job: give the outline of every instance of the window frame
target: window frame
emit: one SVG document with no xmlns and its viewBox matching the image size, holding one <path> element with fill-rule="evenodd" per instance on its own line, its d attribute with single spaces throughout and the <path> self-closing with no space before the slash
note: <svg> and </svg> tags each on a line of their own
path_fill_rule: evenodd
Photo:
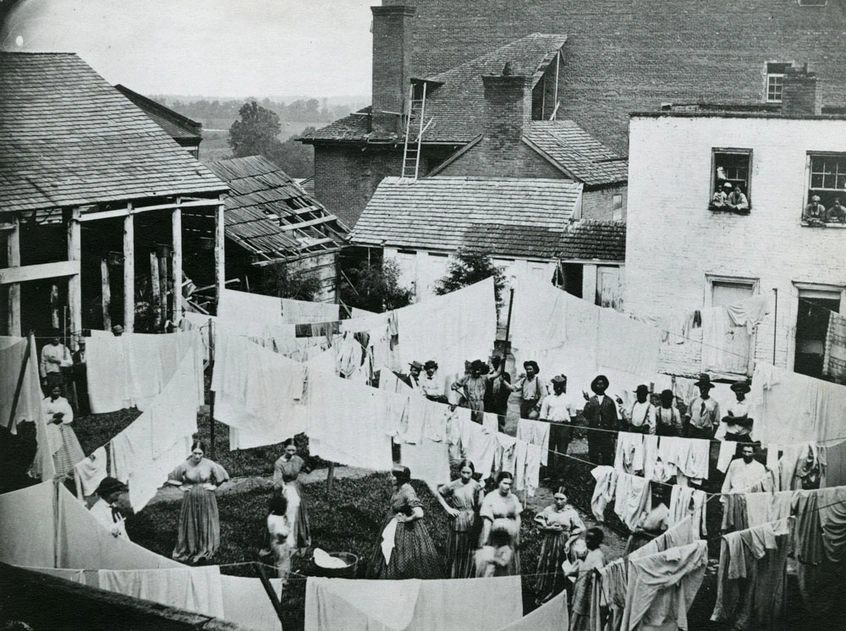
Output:
<svg viewBox="0 0 846 631">
<path fill-rule="evenodd" d="M 804 217 L 805 209 L 813 195 L 821 195 L 821 202 L 827 212 L 833 204 L 835 198 L 840 197 L 843 207 L 846 207 L 846 152 L 830 151 L 806 151 L 806 160 L 805 187 L 800 217 L 801 225 L 806 226 L 815 225 L 805 221 Z M 842 163 L 843 170 L 836 168 L 832 174 L 834 178 L 834 188 L 813 187 L 814 167 L 815 158 L 826 159 L 824 158 L 834 159 Z M 835 222 L 828 222 L 826 217 L 825 225 L 831 227 L 841 227 L 846 228 L 846 224 Z M 843 179 L 843 188 L 837 188 L 838 179 Z M 826 174 L 823 170 L 820 174 L 824 179 Z"/>
<path fill-rule="evenodd" d="M 784 84 L 783 82 L 785 73 L 767 72 L 766 76 L 765 97 L 765 102 L 770 103 L 779 104 L 783 102 L 783 94 Z M 771 98 L 771 80 L 780 80 L 779 85 L 777 86 L 779 94 L 778 98 Z"/>
<path fill-rule="evenodd" d="M 617 193 L 612 195 L 612 220 L 617 221 L 621 221 L 623 218 L 623 193 Z"/>
<path fill-rule="evenodd" d="M 751 184 L 753 164 L 753 148 L 725 147 L 711 147 L 711 162 L 710 185 L 708 196 L 708 205 L 709 209 L 715 212 L 723 211 L 732 212 L 727 209 L 714 207 L 711 202 L 716 188 L 718 163 L 717 162 L 717 154 L 730 155 L 742 155 L 747 157 L 747 170 L 744 189 L 743 191 L 747 198 L 749 206 L 747 213 L 753 209 L 753 205 L 751 193 Z M 727 178 L 726 181 L 740 181 L 736 178 Z"/>
</svg>

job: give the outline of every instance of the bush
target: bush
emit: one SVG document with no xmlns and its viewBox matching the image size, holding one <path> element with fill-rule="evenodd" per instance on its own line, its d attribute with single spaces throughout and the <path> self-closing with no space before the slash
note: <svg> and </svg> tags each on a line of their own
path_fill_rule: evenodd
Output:
<svg viewBox="0 0 846 631">
<path fill-rule="evenodd" d="M 437 295 L 444 295 L 482 281 L 493 276 L 497 309 L 502 304 L 502 293 L 506 283 L 505 276 L 502 269 L 493 264 L 490 251 L 465 248 L 460 248 L 450 263 L 447 273 L 435 286 L 434 290 Z"/>
<path fill-rule="evenodd" d="M 396 261 L 388 259 L 373 261 L 362 260 L 345 269 L 345 274 L 349 282 L 344 282 L 341 286 L 341 299 L 344 304 L 374 312 L 382 312 L 404 307 L 410 304 L 414 296 L 413 290 L 400 285 L 400 269 Z"/>
</svg>

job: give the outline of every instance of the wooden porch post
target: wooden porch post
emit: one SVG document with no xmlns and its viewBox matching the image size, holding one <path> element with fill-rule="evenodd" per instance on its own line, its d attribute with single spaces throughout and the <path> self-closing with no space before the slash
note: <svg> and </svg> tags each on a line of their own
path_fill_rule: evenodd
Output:
<svg viewBox="0 0 846 631">
<path fill-rule="evenodd" d="M 110 311 L 111 297 L 110 276 L 110 272 L 107 258 L 101 258 L 100 264 L 101 274 L 101 295 L 102 311 L 104 330 L 110 331 L 112 326 Z"/>
<path fill-rule="evenodd" d="M 177 198 L 177 206 L 172 212 L 172 244 L 173 248 L 171 261 L 172 269 L 172 282 L 173 288 L 172 295 L 173 299 L 171 319 L 175 327 L 178 326 L 181 319 L 181 307 L 183 276 L 182 265 L 183 254 L 182 245 L 181 198 Z"/>
<path fill-rule="evenodd" d="M 225 205 L 221 199 L 221 203 L 216 207 L 215 216 L 215 269 L 216 301 L 216 308 L 219 309 L 222 291 L 225 287 L 225 253 L 224 249 L 225 245 Z"/>
<path fill-rule="evenodd" d="M 134 267 L 134 259 L 135 255 L 134 246 L 134 218 L 131 205 L 128 206 L 129 213 L 124 219 L 124 236 L 123 247 L 124 263 L 123 267 L 124 279 L 124 321 L 123 325 L 125 333 L 132 333 L 134 329 L 135 303 L 134 298 L 134 282 L 135 278 Z"/>
<path fill-rule="evenodd" d="M 8 286 L 8 334 L 11 336 L 21 336 L 22 331 L 21 314 L 21 283 L 13 283 Z M 20 248 L 20 219 L 17 215 L 12 218 L 13 229 L 8 233 L 7 242 L 7 258 L 9 267 L 17 267 L 21 265 Z"/>
<path fill-rule="evenodd" d="M 81 334 L 82 328 L 81 270 L 79 274 L 68 277 L 68 302 L 70 315 L 69 326 L 72 347 L 76 349 L 75 337 Z M 69 216 L 67 228 L 68 250 L 68 261 L 81 261 L 81 227 L 80 218 L 81 212 L 79 208 L 74 208 Z"/>
</svg>

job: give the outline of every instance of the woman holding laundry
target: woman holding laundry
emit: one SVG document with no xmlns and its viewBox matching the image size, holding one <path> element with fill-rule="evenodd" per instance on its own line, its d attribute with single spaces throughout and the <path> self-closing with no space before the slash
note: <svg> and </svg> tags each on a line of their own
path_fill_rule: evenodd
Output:
<svg viewBox="0 0 846 631">
<path fill-rule="evenodd" d="M 220 528 L 219 515 L 215 492 L 220 485 L 229 479 L 229 475 L 223 467 L 204 457 L 205 447 L 202 441 L 196 440 L 192 445 L 192 454 L 169 475 L 168 483 L 181 488 L 184 492 L 181 511 L 177 543 L 172 555 L 175 560 L 192 564 L 205 563 L 212 558 L 220 545 Z"/>
<path fill-rule="evenodd" d="M 389 515 L 382 529 L 379 541 L 369 563 L 367 578 L 396 580 L 409 579 L 433 579 L 444 578 L 439 557 L 424 521 L 424 513 L 421 502 L 410 483 L 411 475 L 409 467 L 399 466 L 392 471 L 392 482 L 394 490 L 391 498 Z"/>
<path fill-rule="evenodd" d="M 471 460 L 464 460 L 460 463 L 459 478 L 438 488 L 437 498 L 452 519 L 452 523 L 447 544 L 447 564 L 451 578 L 471 578 L 474 574 L 474 552 L 479 530 L 479 511 L 484 494 L 481 484 L 474 479 L 475 468 Z"/>
<path fill-rule="evenodd" d="M 284 452 L 280 458 L 275 461 L 272 481 L 274 493 L 284 495 L 287 501 L 288 518 L 293 530 L 293 540 L 298 548 L 308 548 L 311 544 L 310 529 L 306 505 L 303 499 L 302 485 L 297 478 L 301 472 L 309 473 L 303 459 L 297 455 L 297 447 L 292 437 L 283 442 Z"/>
</svg>

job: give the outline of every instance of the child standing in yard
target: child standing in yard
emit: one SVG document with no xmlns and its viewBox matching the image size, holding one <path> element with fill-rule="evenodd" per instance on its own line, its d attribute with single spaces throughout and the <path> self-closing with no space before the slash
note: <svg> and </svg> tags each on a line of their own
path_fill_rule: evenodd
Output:
<svg viewBox="0 0 846 631">
<path fill-rule="evenodd" d="M 270 500 L 270 511 L 266 521 L 270 544 L 270 549 L 273 555 L 279 577 L 285 585 L 291 568 L 291 558 L 296 545 L 295 534 L 287 515 L 288 503 L 284 495 L 276 493 Z"/>
</svg>

